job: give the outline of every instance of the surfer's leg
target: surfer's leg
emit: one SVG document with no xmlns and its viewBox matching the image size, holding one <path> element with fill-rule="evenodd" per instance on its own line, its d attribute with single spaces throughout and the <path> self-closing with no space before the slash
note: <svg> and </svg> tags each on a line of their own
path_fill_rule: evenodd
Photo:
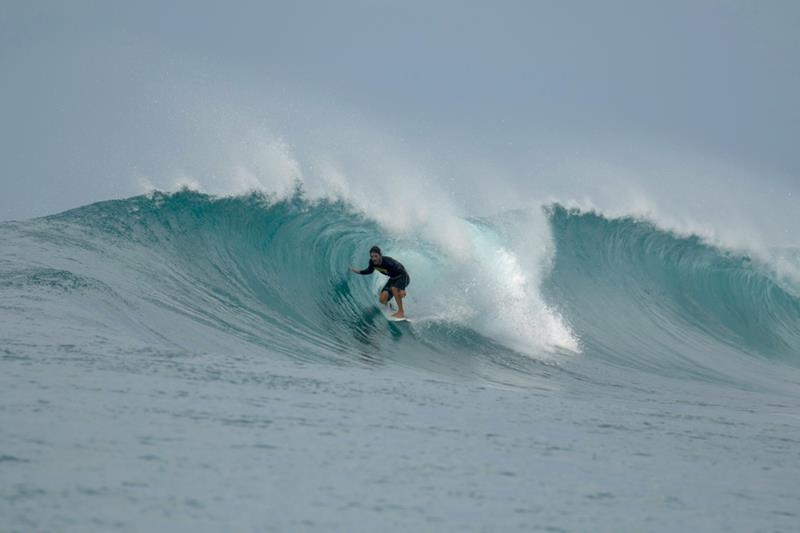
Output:
<svg viewBox="0 0 800 533">
<path fill-rule="evenodd" d="M 405 296 L 405 291 L 397 288 L 398 287 L 392 287 L 391 289 L 394 297 L 397 302 L 398 308 L 397 312 L 393 313 L 392 317 L 400 318 L 404 317 L 403 297 Z"/>
<path fill-rule="evenodd" d="M 389 280 L 384 286 L 379 294 L 379 300 L 380 304 L 386 306 L 392 298 L 393 296 L 391 285 L 391 280 Z"/>
<path fill-rule="evenodd" d="M 398 318 L 404 318 L 404 309 L 402 300 L 406 295 L 405 289 L 411 281 L 408 275 L 404 275 L 396 278 L 392 278 L 387 285 L 391 284 L 391 288 L 392 294 L 398 304 L 398 311 L 391 316 Z"/>
</svg>

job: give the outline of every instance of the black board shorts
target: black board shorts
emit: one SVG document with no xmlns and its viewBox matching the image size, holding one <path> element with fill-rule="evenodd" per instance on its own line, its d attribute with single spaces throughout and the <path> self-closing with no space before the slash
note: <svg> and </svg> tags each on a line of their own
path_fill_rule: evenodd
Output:
<svg viewBox="0 0 800 533">
<path fill-rule="evenodd" d="M 410 283 L 410 278 L 407 273 L 402 275 L 390 278 L 389 279 L 381 290 L 381 292 L 388 292 L 388 300 L 386 301 L 393 299 L 392 287 L 396 287 L 398 290 L 404 290 Z"/>
</svg>

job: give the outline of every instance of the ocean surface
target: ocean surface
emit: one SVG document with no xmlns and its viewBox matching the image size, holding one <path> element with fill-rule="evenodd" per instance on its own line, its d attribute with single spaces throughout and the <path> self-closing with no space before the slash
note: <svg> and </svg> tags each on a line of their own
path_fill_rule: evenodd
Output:
<svg viewBox="0 0 800 533">
<path fill-rule="evenodd" d="M 676 233 L 647 220 L 568 208 L 556 203 L 407 232 L 390 229 L 343 201 L 309 200 L 300 191 L 283 199 L 258 194 L 219 198 L 186 190 L 97 203 L 43 218 L 0 224 L 0 531 L 58 531 L 800 531 L 800 277 L 800 250 L 783 248 L 757 254 L 715 245 L 697 235 Z M 406 265 L 412 279 L 405 307 L 411 323 L 389 323 L 375 303 L 385 277 L 351 275 L 348 266 L 365 267 L 373 244 Z"/>
</svg>

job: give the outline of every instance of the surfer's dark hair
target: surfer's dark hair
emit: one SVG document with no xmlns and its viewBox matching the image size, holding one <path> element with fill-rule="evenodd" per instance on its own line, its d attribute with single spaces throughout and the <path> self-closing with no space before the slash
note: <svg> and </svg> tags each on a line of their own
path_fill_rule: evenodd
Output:
<svg viewBox="0 0 800 533">
<path fill-rule="evenodd" d="M 369 252 L 370 254 L 375 253 L 382 255 L 380 248 L 377 246 L 373 246 L 370 250 Z"/>
</svg>

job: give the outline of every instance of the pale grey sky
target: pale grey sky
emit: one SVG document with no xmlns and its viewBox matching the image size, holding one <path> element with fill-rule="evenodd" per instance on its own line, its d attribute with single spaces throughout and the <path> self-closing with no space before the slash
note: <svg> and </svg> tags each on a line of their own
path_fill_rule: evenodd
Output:
<svg viewBox="0 0 800 533">
<path fill-rule="evenodd" d="M 214 182 L 261 129 L 286 141 L 301 164 L 316 160 L 307 153 L 323 149 L 342 159 L 364 159 L 384 150 L 444 182 L 479 181 L 502 174 L 509 183 L 531 184 L 536 196 L 595 198 L 623 182 L 657 196 L 697 185 L 703 206 L 726 196 L 739 187 L 738 207 L 757 191 L 759 204 L 782 214 L 775 228 L 799 221 L 791 211 L 800 192 L 800 2 L 788 1 L 607 1 L 391 2 L 387 1 L 295 2 L 33 2 L 4 0 L 0 12 L 0 221 L 38 216 L 99 200 L 142 193 L 142 182 L 163 186 L 176 174 Z"/>
</svg>

